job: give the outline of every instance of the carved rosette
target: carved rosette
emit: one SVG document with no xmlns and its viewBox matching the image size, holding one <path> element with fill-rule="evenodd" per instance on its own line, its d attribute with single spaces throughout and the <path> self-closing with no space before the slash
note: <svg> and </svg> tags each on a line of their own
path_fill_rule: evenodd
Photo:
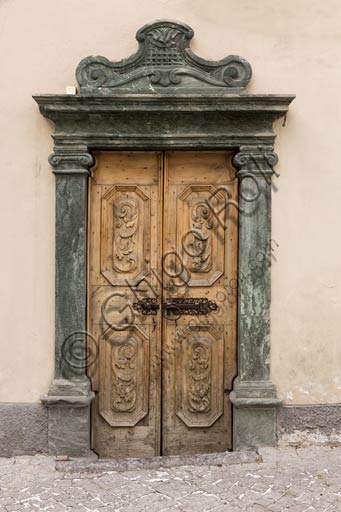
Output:
<svg viewBox="0 0 341 512">
<path fill-rule="evenodd" d="M 208 61 L 197 56 L 190 50 L 189 45 L 194 33 L 190 27 L 182 23 L 165 20 L 145 25 L 136 33 L 136 38 L 139 43 L 139 48 L 136 54 L 119 62 L 113 62 L 104 57 L 98 56 L 87 57 L 81 61 L 76 70 L 76 76 L 81 89 L 81 93 L 97 92 L 110 93 L 113 88 L 125 88 L 129 83 L 131 92 L 154 92 L 154 86 L 165 88 L 180 87 L 188 84 L 195 89 L 202 88 L 215 90 L 219 88 L 232 90 L 245 88 L 251 78 L 252 73 L 250 64 L 241 57 L 233 55 L 219 61 Z"/>
</svg>

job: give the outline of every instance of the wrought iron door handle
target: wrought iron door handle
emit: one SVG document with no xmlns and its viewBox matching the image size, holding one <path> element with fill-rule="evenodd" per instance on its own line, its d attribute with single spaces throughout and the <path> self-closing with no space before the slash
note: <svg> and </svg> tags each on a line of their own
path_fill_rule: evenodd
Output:
<svg viewBox="0 0 341 512">
<path fill-rule="evenodd" d="M 159 308 L 160 307 L 158 303 L 156 298 L 145 298 L 143 299 L 133 303 L 133 308 L 144 315 L 156 315 Z"/>
<path fill-rule="evenodd" d="M 176 315 L 189 315 L 193 316 L 200 315 L 205 315 L 212 311 L 216 311 L 218 308 L 217 304 L 213 301 L 206 298 L 168 298 L 163 305 L 164 309 L 166 309 L 167 313 L 172 313 Z"/>
</svg>

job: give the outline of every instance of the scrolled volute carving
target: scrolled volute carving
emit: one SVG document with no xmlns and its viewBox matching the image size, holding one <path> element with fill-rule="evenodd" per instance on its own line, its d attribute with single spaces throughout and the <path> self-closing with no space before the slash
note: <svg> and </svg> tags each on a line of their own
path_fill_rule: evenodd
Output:
<svg viewBox="0 0 341 512">
<path fill-rule="evenodd" d="M 126 89 L 129 85 L 129 91 L 139 93 L 143 92 L 154 93 L 166 88 L 176 87 L 188 91 L 202 89 L 216 91 L 220 89 L 224 92 L 229 90 L 244 89 L 251 79 L 252 72 L 250 64 L 244 59 L 236 55 L 229 56 L 219 61 L 210 61 L 200 58 L 191 51 L 189 44 L 194 34 L 192 28 L 180 22 L 168 21 L 159 21 L 145 25 L 137 32 L 136 38 L 139 43 L 139 49 L 135 55 L 117 62 L 113 62 L 102 56 L 91 56 L 82 60 L 75 71 L 81 94 L 94 93 L 110 94 L 116 89 Z"/>
<path fill-rule="evenodd" d="M 278 156 L 273 150 L 272 146 L 251 146 L 241 147 L 239 152 L 233 157 L 233 165 L 238 169 L 237 174 L 239 178 L 249 174 L 256 176 L 271 175 L 273 174 L 273 167 L 278 163 Z"/>
<path fill-rule="evenodd" d="M 73 152 L 69 151 L 61 152 L 56 151 L 49 156 L 48 160 L 51 166 L 55 168 L 54 173 L 69 174 L 85 174 L 89 174 L 89 168 L 94 165 L 94 160 L 93 156 L 89 153 L 84 152 Z"/>
</svg>

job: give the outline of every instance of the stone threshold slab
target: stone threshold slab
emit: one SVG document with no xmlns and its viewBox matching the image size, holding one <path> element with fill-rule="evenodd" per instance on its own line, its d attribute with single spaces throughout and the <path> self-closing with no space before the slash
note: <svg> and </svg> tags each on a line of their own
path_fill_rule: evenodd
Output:
<svg viewBox="0 0 341 512">
<path fill-rule="evenodd" d="M 56 470 L 69 473 L 80 473 L 84 472 L 95 473 L 114 471 L 121 472 L 141 469 L 145 470 L 147 469 L 172 468 L 184 466 L 224 466 L 249 463 L 259 463 L 263 461 L 261 455 L 253 451 L 244 451 L 242 452 L 230 452 L 206 454 L 187 456 L 166 456 L 139 458 L 111 459 L 102 459 L 98 460 L 86 459 L 73 459 L 65 461 L 56 461 Z"/>
</svg>

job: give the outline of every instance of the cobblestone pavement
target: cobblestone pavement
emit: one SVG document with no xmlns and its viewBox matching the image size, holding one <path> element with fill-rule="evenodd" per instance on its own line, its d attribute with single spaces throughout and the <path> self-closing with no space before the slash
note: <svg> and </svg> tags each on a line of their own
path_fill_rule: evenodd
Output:
<svg viewBox="0 0 341 512">
<path fill-rule="evenodd" d="M 300 449 L 266 449 L 260 450 L 264 462 L 257 462 L 220 466 L 195 465 L 171 468 L 148 469 L 119 472 L 115 471 L 70 473 L 56 470 L 54 458 L 45 456 L 19 457 L 8 459 L 0 459 L 0 511 L 65 511 L 69 510 L 84 511 L 149 512 L 196 511 L 237 512 L 244 510 L 255 512 L 274 511 L 304 512 L 323 511 L 334 512 L 341 511 L 341 448 L 316 447 Z"/>
</svg>

